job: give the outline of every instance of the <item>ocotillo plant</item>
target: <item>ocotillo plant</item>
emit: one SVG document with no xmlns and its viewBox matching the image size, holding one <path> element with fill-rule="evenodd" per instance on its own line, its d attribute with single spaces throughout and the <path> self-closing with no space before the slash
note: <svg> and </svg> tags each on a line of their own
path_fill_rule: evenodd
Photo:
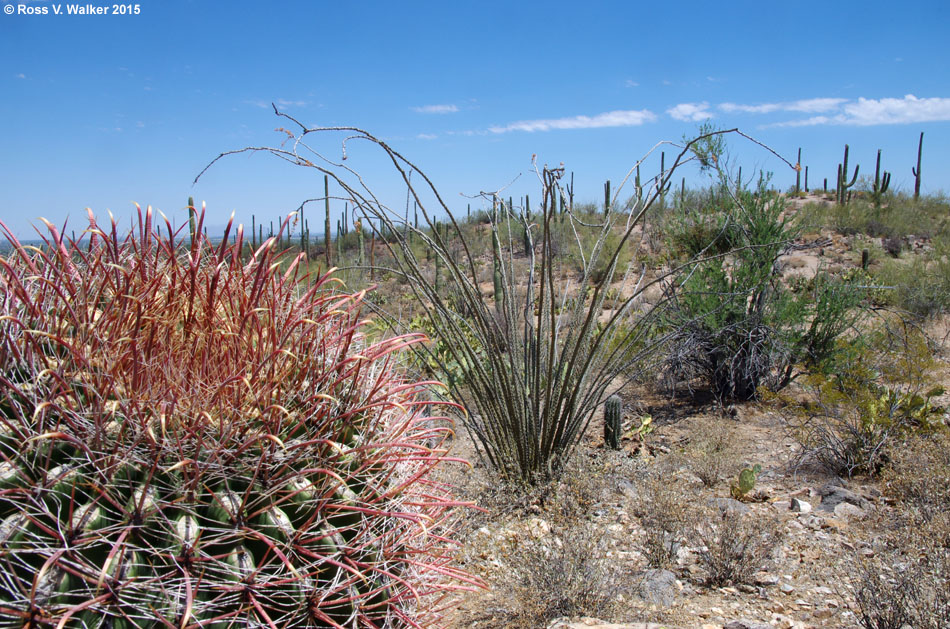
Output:
<svg viewBox="0 0 950 629">
<path fill-rule="evenodd" d="M 875 175 L 873 186 L 873 197 L 875 205 L 880 205 L 882 195 L 887 192 L 891 178 L 891 174 L 885 170 L 883 173 L 883 178 L 881 171 L 881 149 L 878 149 L 877 153 Z"/>
<path fill-rule="evenodd" d="M 607 447 L 613 449 L 620 449 L 621 444 L 622 424 L 622 399 L 617 395 L 612 395 L 605 401 L 604 408 L 604 440 Z"/>
<path fill-rule="evenodd" d="M 846 143 L 845 147 L 843 161 L 838 167 L 837 190 L 837 204 L 844 205 L 848 200 L 848 191 L 854 184 L 857 178 L 859 170 L 859 165 L 856 165 L 853 174 L 849 182 L 847 174 L 848 170 L 849 147 Z"/>
<path fill-rule="evenodd" d="M 436 215 L 450 221 L 453 237 L 451 250 L 441 236 L 423 229 L 414 232 L 443 258 L 446 283 L 451 283 L 451 301 L 434 290 L 429 268 L 422 263 L 399 229 L 388 228 L 399 271 L 411 286 L 423 315 L 430 321 L 444 357 L 420 346 L 424 359 L 450 360 L 460 368 L 464 390 L 450 382 L 447 395 L 469 407 L 462 418 L 486 465 L 502 477 L 526 483 L 542 482 L 561 473 L 582 439 L 594 413 L 622 379 L 629 376 L 644 356 L 655 356 L 657 339 L 650 334 L 655 318 L 631 315 L 642 302 L 643 291 L 669 278 L 647 281 L 640 263 L 625 265 L 619 260 L 636 255 L 642 239 L 636 236 L 677 168 L 689 159 L 696 143 L 720 136 L 722 132 L 708 132 L 686 143 L 663 178 L 652 189 L 642 208 L 632 215 L 611 212 L 600 225 L 588 225 L 569 212 L 572 229 L 594 234 L 593 241 L 578 237 L 582 267 L 579 279 L 568 286 L 558 278 L 562 262 L 555 239 L 560 231 L 549 200 L 565 174 L 562 167 L 540 171 L 543 201 L 536 216 L 538 245 L 526 261 L 512 259 L 513 225 L 524 225 L 528 218 L 526 208 L 514 216 L 496 218 L 490 227 L 505 247 L 496 257 L 502 288 L 493 303 L 479 290 L 477 252 L 436 188 L 420 169 L 375 136 L 359 129 L 346 129 L 346 137 L 362 139 L 379 151 L 410 190 L 428 227 L 432 226 Z M 287 114 L 277 114 L 297 127 L 295 136 L 308 138 L 288 148 L 270 147 L 267 152 L 299 166 L 325 169 L 361 211 L 391 227 L 398 218 L 353 170 L 353 162 L 344 168 L 324 157 L 338 146 L 340 130 L 309 128 Z M 604 314 L 607 288 L 617 283 L 630 287 L 626 297 Z M 498 192 L 486 193 L 496 215 L 501 202 Z"/>
<path fill-rule="evenodd" d="M 922 150 L 922 142 L 924 133 L 922 131 L 920 135 L 917 156 L 917 164 L 916 168 L 912 167 L 912 173 L 915 177 L 914 198 L 919 200 L 921 183 L 921 172 Z"/>
</svg>

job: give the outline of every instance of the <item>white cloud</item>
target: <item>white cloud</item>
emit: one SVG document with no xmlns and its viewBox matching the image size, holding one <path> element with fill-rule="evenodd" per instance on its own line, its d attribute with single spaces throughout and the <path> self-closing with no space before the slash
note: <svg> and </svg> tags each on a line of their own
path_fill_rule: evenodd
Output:
<svg viewBox="0 0 950 629">
<path fill-rule="evenodd" d="M 431 114 L 442 114 L 455 113 L 459 111 L 458 105 L 450 104 L 443 104 L 439 105 L 428 105 L 416 107 L 411 107 L 412 110 L 418 113 Z"/>
<path fill-rule="evenodd" d="M 635 81 L 630 79 L 626 79 L 624 83 L 625 87 L 633 88 L 634 87 L 638 87 L 639 83 Z"/>
<path fill-rule="evenodd" d="M 863 126 L 885 124 L 899 124 L 941 121 L 950 121 L 950 98 L 927 98 L 919 99 L 912 95 L 907 95 L 902 99 L 895 98 L 871 99 L 860 98 L 855 102 L 850 102 L 844 105 L 844 113 L 837 118 L 842 118 L 841 123 Z"/>
<path fill-rule="evenodd" d="M 777 103 L 769 103 L 758 105 L 749 105 L 726 102 L 718 105 L 718 109 L 728 113 L 760 113 L 758 114 L 769 113 L 779 110 L 782 106 Z"/>
<path fill-rule="evenodd" d="M 618 110 L 590 116 L 581 115 L 555 119 L 544 119 L 520 121 L 503 126 L 494 126 L 489 128 L 490 132 L 498 134 L 513 131 L 525 131 L 529 132 L 542 131 L 548 131 L 554 129 L 577 129 L 636 126 L 656 120 L 656 115 L 648 110 Z"/>
<path fill-rule="evenodd" d="M 273 101 L 261 100 L 245 100 L 244 103 L 267 109 L 271 108 L 272 102 L 280 107 L 304 107 L 309 105 L 309 101 L 301 100 L 295 100 L 280 98 Z"/>
<path fill-rule="evenodd" d="M 785 103 L 783 108 L 789 111 L 793 111 L 807 113 L 824 113 L 836 110 L 839 106 L 847 101 L 847 99 L 841 98 L 813 98 Z"/>
<path fill-rule="evenodd" d="M 769 125 L 765 125 L 765 127 L 797 127 L 829 124 L 833 123 L 833 119 L 826 116 L 815 116 L 807 119 L 782 122 L 776 123 Z"/>
<path fill-rule="evenodd" d="M 427 140 L 432 140 L 437 138 L 438 136 L 435 134 L 423 133 L 419 133 L 421 134 L 417 134 L 416 138 L 418 139 Z"/>
<path fill-rule="evenodd" d="M 764 114 L 780 111 L 790 111 L 806 113 L 823 113 L 836 110 L 843 103 L 848 100 L 841 98 L 814 98 L 787 102 L 767 103 L 755 105 L 738 104 L 729 102 L 720 104 L 718 108 L 723 111 L 730 113 L 741 113 Z"/>
<path fill-rule="evenodd" d="M 708 109 L 709 103 L 705 101 L 701 103 L 681 103 L 667 110 L 666 113 L 676 120 L 698 122 L 713 117 L 713 115 Z"/>
<path fill-rule="evenodd" d="M 945 121 L 950 121 L 950 98 L 917 98 L 911 94 L 901 98 L 868 99 L 862 97 L 853 102 L 840 99 L 816 99 L 814 100 L 840 101 L 834 105 L 840 111 L 832 116 L 814 116 L 806 119 L 780 122 L 768 126 L 783 127 L 794 127 L 830 124 L 864 126 Z M 809 111 L 804 108 L 798 111 Z"/>
<path fill-rule="evenodd" d="M 26 79 L 26 77 L 24 73 L 19 73 L 14 76 L 19 79 Z"/>
</svg>

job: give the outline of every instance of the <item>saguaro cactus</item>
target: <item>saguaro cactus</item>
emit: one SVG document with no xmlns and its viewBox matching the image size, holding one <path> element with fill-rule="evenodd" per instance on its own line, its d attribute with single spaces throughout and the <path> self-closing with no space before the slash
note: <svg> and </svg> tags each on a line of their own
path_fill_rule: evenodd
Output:
<svg viewBox="0 0 950 629">
<path fill-rule="evenodd" d="M 604 212 L 605 216 L 609 213 L 610 207 L 611 187 L 610 180 L 607 180 L 604 185 Z"/>
<path fill-rule="evenodd" d="M 921 131 L 920 136 L 918 149 L 917 164 L 916 168 L 912 168 L 912 173 L 915 177 L 914 200 L 918 199 L 920 195 L 921 177 L 922 142 L 924 133 Z"/>
<path fill-rule="evenodd" d="M 798 150 L 796 166 L 796 185 L 795 189 L 797 195 L 801 193 L 801 169 L 802 171 L 801 162 L 801 149 L 799 146 Z"/>
<path fill-rule="evenodd" d="M 325 189 L 325 257 L 328 270 L 331 266 L 331 244 L 331 229 L 330 206 L 329 191 L 328 176 L 325 175 L 324 179 Z"/>
<path fill-rule="evenodd" d="M 604 440 L 607 447 L 614 449 L 620 449 L 622 399 L 617 395 L 612 395 L 605 401 L 604 412 Z"/>
<path fill-rule="evenodd" d="M 856 165 L 853 175 L 849 181 L 847 181 L 849 147 L 846 143 L 844 151 L 843 163 L 839 165 L 838 169 L 837 190 L 837 201 L 839 205 L 844 205 L 847 201 L 847 191 L 855 184 L 859 171 L 859 165 Z"/>
<path fill-rule="evenodd" d="M 873 197 L 876 206 L 880 204 L 881 197 L 888 189 L 891 178 L 891 174 L 885 170 L 883 173 L 883 179 L 881 172 L 881 149 L 878 149 L 877 153 L 875 175 L 873 187 Z"/>
<path fill-rule="evenodd" d="M 194 206 L 194 202 L 193 197 L 189 196 L 188 201 L 189 221 L 190 233 L 191 241 L 194 242 L 196 238 L 197 234 L 196 232 L 197 228 L 196 223 L 196 210 Z"/>
</svg>

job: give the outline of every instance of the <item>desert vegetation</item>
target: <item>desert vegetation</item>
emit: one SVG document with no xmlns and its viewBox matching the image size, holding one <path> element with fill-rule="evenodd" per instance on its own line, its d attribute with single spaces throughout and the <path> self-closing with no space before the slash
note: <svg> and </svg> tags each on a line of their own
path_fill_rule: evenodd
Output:
<svg viewBox="0 0 950 629">
<path fill-rule="evenodd" d="M 729 160 L 728 142 L 753 141 L 737 131 L 704 127 L 692 138 L 660 145 L 662 171 L 646 176 L 638 162 L 596 202 L 582 202 L 565 167 L 534 164 L 538 195 L 516 199 L 492 190 L 455 214 L 423 171 L 384 142 L 361 129 L 312 129 L 279 112 L 293 143 L 228 152 L 263 152 L 314 172 L 320 193 L 287 218 L 208 241 L 195 205 L 187 231 L 154 224 L 146 211 L 130 236 L 96 226 L 69 239 L 50 225 L 39 248 L 18 243 L 2 258 L 0 398 L 0 606 L 9 626 L 540 627 L 586 616 L 614 622 L 659 622 L 664 626 L 945 627 L 950 618 L 950 547 L 946 335 L 950 300 L 950 202 L 919 192 L 920 154 L 914 195 L 892 190 L 878 151 L 874 179 L 864 178 L 847 146 L 832 185 L 811 192 L 799 162 L 795 187 L 780 192 L 769 173 L 745 174 Z M 388 160 L 408 193 L 404 207 L 388 207 L 347 162 L 329 157 L 341 141 L 366 143 Z M 706 185 L 687 189 L 683 169 L 698 170 Z M 330 204 L 345 204 L 346 215 L 332 231 Z M 321 210 L 322 238 L 311 236 L 308 218 Z"/>
</svg>

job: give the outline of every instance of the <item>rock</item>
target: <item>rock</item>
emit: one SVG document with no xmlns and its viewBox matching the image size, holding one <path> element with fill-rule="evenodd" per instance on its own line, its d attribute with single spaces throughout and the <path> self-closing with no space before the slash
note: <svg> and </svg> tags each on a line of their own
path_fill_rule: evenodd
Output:
<svg viewBox="0 0 950 629">
<path fill-rule="evenodd" d="M 771 625 L 743 619 L 738 620 L 731 620 L 723 625 L 723 629 L 772 629 Z"/>
<path fill-rule="evenodd" d="M 755 585 L 764 586 L 774 586 L 778 584 L 779 580 L 778 576 L 765 573 L 758 573 L 753 577 Z"/>
<path fill-rule="evenodd" d="M 865 510 L 858 506 L 847 502 L 843 502 L 836 505 L 834 509 L 835 516 L 844 520 L 853 519 L 860 519 L 866 516 Z"/>
<path fill-rule="evenodd" d="M 786 594 L 790 594 L 794 591 L 794 587 L 787 583 L 783 583 L 780 587 L 781 591 Z"/>
<path fill-rule="evenodd" d="M 796 498 L 792 498 L 790 505 L 790 510 L 795 512 L 802 513 L 806 514 L 811 512 L 812 508 L 811 504 L 806 501 Z"/>
<path fill-rule="evenodd" d="M 646 602 L 663 607 L 669 607 L 673 605 L 678 588 L 675 574 L 667 570 L 650 569 L 643 573 L 643 578 L 639 588 L 639 595 Z"/>
<path fill-rule="evenodd" d="M 617 492 L 628 498 L 635 499 L 639 497 L 639 493 L 637 485 L 627 479 L 621 478 L 617 483 Z"/>
<path fill-rule="evenodd" d="M 736 513 L 742 515 L 744 515 L 750 512 L 750 507 L 732 498 L 715 497 L 707 500 L 707 504 L 710 506 L 716 507 L 722 512 Z"/>
<path fill-rule="evenodd" d="M 583 617 L 577 619 L 559 618 L 552 621 L 547 625 L 546 629 L 670 629 L 669 625 L 662 625 L 654 623 L 644 623 L 622 624 L 609 623 L 595 618 L 587 617 Z"/>
<path fill-rule="evenodd" d="M 551 528 L 549 523 L 541 518 L 534 517 L 526 520 L 525 527 L 527 532 L 532 538 L 539 539 L 544 537 L 549 533 Z"/>
<path fill-rule="evenodd" d="M 821 497 L 821 502 L 818 508 L 825 511 L 834 511 L 835 507 L 842 503 L 846 503 L 854 505 L 867 511 L 871 506 L 869 501 L 857 494 L 842 487 L 829 483 L 819 489 L 818 493 Z"/>
</svg>

